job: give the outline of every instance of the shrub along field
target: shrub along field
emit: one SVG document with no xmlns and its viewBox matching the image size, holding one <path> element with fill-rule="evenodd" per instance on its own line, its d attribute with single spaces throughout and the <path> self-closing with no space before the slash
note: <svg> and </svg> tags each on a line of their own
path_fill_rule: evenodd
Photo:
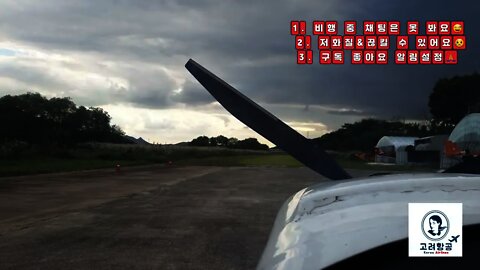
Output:
<svg viewBox="0 0 480 270">
<path fill-rule="evenodd" d="M 284 167 L 299 167 L 304 166 L 289 155 L 279 150 L 252 150 L 232 149 L 220 147 L 195 147 L 189 146 L 155 145 L 112 144 L 102 143 L 83 143 L 73 148 L 57 147 L 35 147 L 22 144 L 0 147 L 0 176 L 6 176 L 73 171 L 106 168 L 114 169 L 117 164 L 123 167 L 130 166 L 152 164 L 165 164 L 171 162 L 175 166 L 199 165 L 204 166 L 261 166 Z M 431 171 L 433 168 L 413 166 L 395 166 L 371 165 L 364 161 L 352 158 L 348 153 L 340 153 L 336 152 L 331 154 L 343 167 L 353 169 L 400 171 L 412 170 Z"/>
<path fill-rule="evenodd" d="M 70 148 L 50 146 L 49 147 L 30 146 L 19 144 L 0 147 L 0 176 L 6 176 L 83 170 L 105 168 L 113 168 L 117 165 L 126 166 L 150 164 L 158 164 L 172 162 L 176 164 L 179 160 L 184 165 L 194 164 L 227 165 L 235 164 L 239 165 L 244 164 L 248 157 L 256 156 L 258 158 L 264 155 L 269 155 L 270 151 L 262 151 L 231 149 L 216 147 L 199 147 L 183 146 L 145 145 L 119 144 L 95 143 L 85 143 Z"/>
<path fill-rule="evenodd" d="M 0 120 L 2 127 L 0 134 L 0 176 L 4 176 L 71 171 L 104 168 L 113 168 L 117 165 L 124 166 L 171 163 L 178 165 L 250 166 L 267 166 L 298 167 L 302 165 L 290 156 L 281 151 L 269 149 L 267 145 L 261 144 L 254 137 L 240 140 L 223 136 L 212 137 L 200 136 L 183 145 L 148 145 L 132 144 L 131 137 L 126 136 L 120 127 L 111 124 L 111 116 L 101 108 L 78 106 L 69 98 L 48 98 L 36 93 L 27 93 L 15 96 L 7 95 L 0 98 Z M 371 165 L 364 161 L 356 159 L 348 151 L 354 148 L 368 153 L 383 134 L 394 134 L 422 136 L 433 130 L 423 126 L 412 124 L 393 123 L 371 119 L 367 119 L 353 124 L 346 124 L 339 130 L 325 135 L 316 142 L 324 148 L 343 152 L 332 153 L 334 157 L 344 168 L 365 169 L 412 170 L 411 166 L 404 167 Z M 100 143 L 87 143 L 93 141 Z"/>
</svg>

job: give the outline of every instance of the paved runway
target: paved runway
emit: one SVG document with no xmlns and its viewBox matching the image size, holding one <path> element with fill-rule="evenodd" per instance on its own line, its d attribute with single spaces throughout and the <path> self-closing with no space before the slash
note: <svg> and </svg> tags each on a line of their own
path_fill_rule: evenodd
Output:
<svg viewBox="0 0 480 270">
<path fill-rule="evenodd" d="M 265 245 L 277 211 L 286 198 L 306 186 L 325 179 L 306 168 L 226 167 L 179 167 L 147 166 L 127 169 L 118 173 L 113 170 L 102 170 L 86 172 L 6 178 L 0 178 L 0 269 L 251 269 L 255 267 Z M 371 171 L 356 171 L 354 175 L 369 175 Z"/>
</svg>

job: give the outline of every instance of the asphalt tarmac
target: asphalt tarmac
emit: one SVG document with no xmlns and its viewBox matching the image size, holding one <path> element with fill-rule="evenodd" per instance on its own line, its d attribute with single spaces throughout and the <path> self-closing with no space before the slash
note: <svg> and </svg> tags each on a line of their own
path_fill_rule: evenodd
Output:
<svg viewBox="0 0 480 270">
<path fill-rule="evenodd" d="M 112 169 L 83 172 L 42 175 L 7 178 L 0 178 L 0 269 L 254 269 L 261 255 L 278 209 L 289 196 L 308 185 L 326 180 L 308 168 L 226 167 L 181 167 L 145 166 L 116 171 Z M 349 171 L 356 176 L 370 175 L 372 171 Z"/>
</svg>

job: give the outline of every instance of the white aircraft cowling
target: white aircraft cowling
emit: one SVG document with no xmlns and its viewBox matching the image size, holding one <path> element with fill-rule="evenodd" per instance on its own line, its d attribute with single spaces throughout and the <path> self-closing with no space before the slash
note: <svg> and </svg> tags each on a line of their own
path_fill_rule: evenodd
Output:
<svg viewBox="0 0 480 270">
<path fill-rule="evenodd" d="M 463 225 L 480 224 L 480 175 L 438 174 L 396 174 L 318 184 L 301 190 L 286 201 L 277 216 L 269 240 L 256 269 L 321 269 L 367 250 L 399 240 L 408 238 L 408 203 L 441 203 L 450 202 L 463 203 Z"/>
</svg>

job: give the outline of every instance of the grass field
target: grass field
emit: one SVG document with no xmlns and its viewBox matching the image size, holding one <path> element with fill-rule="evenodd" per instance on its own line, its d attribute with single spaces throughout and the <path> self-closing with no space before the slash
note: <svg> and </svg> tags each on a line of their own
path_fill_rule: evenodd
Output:
<svg viewBox="0 0 480 270">
<path fill-rule="evenodd" d="M 252 155 L 244 155 L 221 157 L 211 157 L 200 159 L 190 159 L 182 160 L 176 163 L 178 165 L 192 165 L 215 166 L 250 166 L 295 167 L 302 167 L 304 165 L 289 155 L 284 153 L 272 153 L 274 154 Z M 337 162 L 343 167 L 349 169 L 388 171 L 432 171 L 435 169 L 429 166 L 411 165 L 390 165 L 370 164 L 364 161 L 350 159 L 346 157 L 334 156 Z"/>
<path fill-rule="evenodd" d="M 213 157 L 180 160 L 175 164 L 180 165 L 192 165 L 215 166 L 269 166 L 292 167 L 299 167 L 304 166 L 299 162 L 290 156 L 286 154 L 280 153 L 273 153 L 275 154 L 245 155 L 241 155 L 218 157 L 219 156 Z"/>
<path fill-rule="evenodd" d="M 8 176 L 23 175 L 43 173 L 65 172 L 72 171 L 88 170 L 106 168 L 115 168 L 116 164 L 122 164 L 122 166 L 130 166 L 148 164 L 148 161 L 137 161 L 121 160 L 117 161 L 97 159 L 66 159 L 50 157 L 42 158 L 37 157 L 35 158 L 30 158 L 10 160 L 2 160 L 0 164 L 0 176 Z"/>
<path fill-rule="evenodd" d="M 129 166 L 151 164 L 164 164 L 172 160 L 176 165 L 178 161 L 182 161 L 184 165 L 199 164 L 203 162 L 206 165 L 212 165 L 227 166 L 231 164 L 241 166 L 248 165 L 248 157 L 254 157 L 261 160 L 263 155 L 268 155 L 268 151 L 258 151 L 218 148 L 198 147 L 162 146 L 115 145 L 111 144 L 86 144 L 75 148 L 63 149 L 56 148 L 46 149 L 28 149 L 9 157 L 4 157 L 0 159 L 0 176 L 9 176 L 73 171 L 106 168 L 110 168 L 114 169 L 117 164 L 121 165 L 122 167 Z M 263 164 L 270 162 L 268 158 Z M 237 161 L 244 160 L 241 164 Z"/>
<path fill-rule="evenodd" d="M 73 171 L 106 168 L 114 168 L 118 164 L 123 167 L 128 166 L 151 164 L 163 164 L 171 161 L 176 166 L 200 165 L 205 166 L 261 166 L 284 167 L 302 167 L 301 163 L 289 155 L 278 151 L 258 151 L 230 149 L 211 147 L 149 146 L 123 145 L 97 144 L 92 144 L 73 149 L 53 149 L 46 154 L 41 154 L 37 151 L 31 152 L 8 159 L 0 159 L 0 176 L 8 176 Z M 342 167 L 350 169 L 357 169 L 387 171 L 434 171 L 434 168 L 421 166 L 371 165 L 364 161 L 351 159 L 347 154 L 332 154 Z"/>
</svg>

